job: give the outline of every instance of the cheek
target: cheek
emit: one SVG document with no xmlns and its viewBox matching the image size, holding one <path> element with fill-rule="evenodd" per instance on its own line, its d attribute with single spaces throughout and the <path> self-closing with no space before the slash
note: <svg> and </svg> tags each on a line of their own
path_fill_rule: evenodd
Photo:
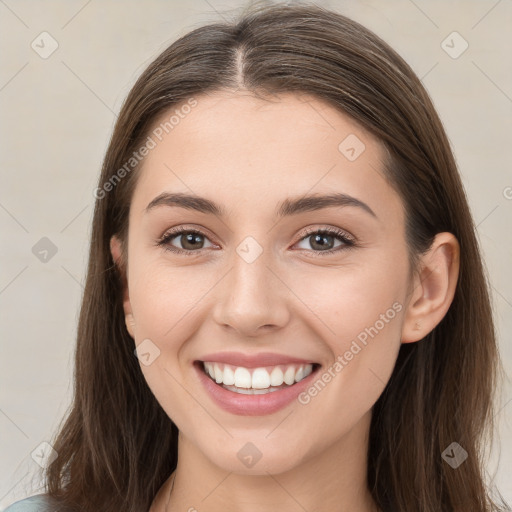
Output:
<svg viewBox="0 0 512 512">
<path fill-rule="evenodd" d="M 364 266 L 348 265 L 344 268 L 322 269 L 311 275 L 294 279 L 294 292 L 310 311 L 309 316 L 317 318 L 316 325 L 320 326 L 322 338 L 329 339 L 331 348 L 338 351 L 345 350 L 352 340 L 362 333 L 360 340 L 364 342 L 364 333 L 373 326 L 386 337 L 400 331 L 400 312 L 403 308 L 400 303 L 406 283 L 405 276 L 386 265 L 366 264 Z"/>
<path fill-rule="evenodd" d="M 319 411 L 339 411 L 335 421 L 343 425 L 364 414 L 380 396 L 393 370 L 400 346 L 402 321 L 405 308 L 401 302 L 406 284 L 406 276 L 397 269 L 404 268 L 397 261 L 392 267 L 385 262 L 366 265 L 362 268 L 325 269 L 306 285 L 305 281 L 297 280 L 296 294 L 304 300 L 313 314 L 308 314 L 317 334 L 323 341 L 329 353 L 329 360 L 324 361 L 324 369 L 317 381 L 317 385 L 307 390 L 302 402 Z"/>
<path fill-rule="evenodd" d="M 191 266 L 187 267 L 173 268 L 158 261 L 148 259 L 137 266 L 137 259 L 131 258 L 133 263 L 129 286 L 130 300 L 135 321 L 135 345 L 151 341 L 150 350 L 159 355 L 148 365 L 141 364 L 141 370 L 149 387 L 159 403 L 180 429 L 185 428 L 190 417 L 191 411 L 190 395 L 182 390 L 188 389 L 189 367 L 180 365 L 180 353 L 198 326 L 196 315 L 202 299 L 206 292 L 205 280 L 198 277 L 200 273 Z M 193 413 L 200 414 L 201 410 Z"/>
<path fill-rule="evenodd" d="M 203 275 L 192 267 L 173 268 L 158 262 L 151 264 L 141 265 L 138 271 L 133 272 L 130 284 L 130 301 L 136 324 L 136 338 L 153 337 L 161 342 L 165 339 L 167 345 L 174 336 L 175 331 L 182 329 L 183 325 L 189 322 L 189 315 L 200 304 L 201 298 L 207 291 L 205 287 L 205 280 L 199 277 Z"/>
</svg>

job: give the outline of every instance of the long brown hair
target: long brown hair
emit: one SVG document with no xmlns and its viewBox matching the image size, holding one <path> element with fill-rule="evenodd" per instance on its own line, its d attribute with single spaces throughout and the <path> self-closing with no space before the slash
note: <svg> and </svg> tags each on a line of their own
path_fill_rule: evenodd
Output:
<svg viewBox="0 0 512 512">
<path fill-rule="evenodd" d="M 138 165 L 125 166 L 147 138 L 155 120 L 191 99 L 217 90 L 242 88 L 256 94 L 305 93 L 325 101 L 373 133 L 389 152 L 384 175 L 400 195 L 406 209 L 406 236 L 413 269 L 420 255 L 428 249 L 436 233 L 450 231 L 460 241 L 460 273 L 453 302 L 440 324 L 421 341 L 402 345 L 391 379 L 373 409 L 368 456 L 368 484 L 375 501 L 384 512 L 501 511 L 485 481 L 483 451 L 493 432 L 493 397 L 500 368 L 488 284 L 468 204 L 445 131 L 424 87 L 406 62 L 374 33 L 342 15 L 313 4 L 258 4 L 247 7 L 235 21 L 210 24 L 193 30 L 169 46 L 144 71 L 124 102 L 106 153 L 96 195 L 87 277 L 78 327 L 73 405 L 53 444 L 59 456 L 47 469 L 47 492 L 64 505 L 84 512 L 147 511 L 158 490 L 176 467 L 178 430 L 151 393 L 134 352 L 134 342 L 126 331 L 122 305 L 123 275 L 114 265 L 108 245 L 113 234 L 126 238 L 131 197 L 136 182 Z M 454 471 L 440 455 L 454 441 L 468 453 L 468 459 Z"/>
</svg>

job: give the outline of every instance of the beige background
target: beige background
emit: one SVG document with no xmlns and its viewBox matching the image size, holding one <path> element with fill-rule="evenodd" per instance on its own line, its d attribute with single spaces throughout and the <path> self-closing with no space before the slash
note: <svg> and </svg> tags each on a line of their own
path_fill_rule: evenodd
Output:
<svg viewBox="0 0 512 512">
<path fill-rule="evenodd" d="M 54 1 L 0 0 L 0 35 L 3 51 L 3 64 L 0 71 L 1 139 L 0 225 L 1 229 L 0 303 L 1 322 L 0 464 L 0 510 L 16 499 L 37 492 L 38 467 L 31 455 L 41 443 L 49 439 L 71 399 L 72 358 L 93 206 L 93 194 L 103 155 L 120 105 L 137 76 L 158 53 L 179 36 L 207 22 L 220 20 L 245 2 L 213 0 L 173 1 Z M 332 0 L 316 2 L 354 18 L 379 34 L 409 62 L 429 91 L 445 125 L 459 164 L 491 278 L 499 339 L 506 372 L 512 375 L 512 284 L 511 259 L 512 194 L 511 151 L 512 115 L 512 72 L 511 49 L 512 3 L 508 0 L 446 2 L 421 0 L 351 1 Z M 512 502 L 512 386 L 506 381 L 498 418 L 501 447 L 496 446 L 488 469 L 505 497 Z M 58 250 L 45 264 L 31 250 L 42 237 L 48 237 Z M 30 47 L 34 40 L 40 53 L 52 49 L 50 36 L 37 37 L 46 30 L 59 45 L 53 54 L 44 59 Z M 454 31 L 460 33 L 447 39 L 452 56 L 443 49 L 442 42 Z M 465 40 L 469 46 L 458 58 L 451 57 L 464 48 Z"/>
</svg>

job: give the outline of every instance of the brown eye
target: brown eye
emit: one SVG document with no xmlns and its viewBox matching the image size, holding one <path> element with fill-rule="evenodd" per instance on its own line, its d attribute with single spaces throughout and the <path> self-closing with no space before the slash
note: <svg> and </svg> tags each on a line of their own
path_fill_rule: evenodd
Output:
<svg viewBox="0 0 512 512">
<path fill-rule="evenodd" d="M 355 246 L 355 241 L 344 232 L 340 230 L 332 228 L 323 229 L 309 230 L 301 239 L 298 243 L 304 243 L 310 247 L 299 247 L 299 249 L 308 251 L 315 255 L 336 253 Z M 164 247 L 168 250 L 180 254 L 193 255 L 200 252 L 206 247 L 205 242 L 209 243 L 211 248 L 213 245 L 205 234 L 200 231 L 195 229 L 178 228 L 166 233 L 156 244 Z M 336 239 L 340 242 L 336 246 Z"/>
<path fill-rule="evenodd" d="M 197 252 L 205 248 L 205 241 L 207 241 L 213 246 L 204 233 L 194 229 L 189 229 L 179 228 L 164 235 L 164 236 L 158 243 L 159 246 L 163 246 L 170 251 L 189 254 Z M 179 244 L 177 248 L 175 244 Z"/>
<path fill-rule="evenodd" d="M 202 240 L 202 235 L 194 233 L 189 233 L 187 234 L 181 234 L 174 237 L 170 240 L 176 238 L 179 240 L 182 247 L 181 248 L 189 250 L 201 249 L 204 244 L 204 240 Z"/>
<path fill-rule="evenodd" d="M 327 229 L 320 229 L 308 231 L 305 236 L 301 239 L 299 243 L 305 243 L 308 247 L 299 247 L 300 249 L 311 250 L 316 253 L 334 253 L 354 246 L 355 244 L 353 239 L 348 237 L 343 231 L 331 228 Z M 336 239 L 340 242 L 336 246 Z"/>
</svg>

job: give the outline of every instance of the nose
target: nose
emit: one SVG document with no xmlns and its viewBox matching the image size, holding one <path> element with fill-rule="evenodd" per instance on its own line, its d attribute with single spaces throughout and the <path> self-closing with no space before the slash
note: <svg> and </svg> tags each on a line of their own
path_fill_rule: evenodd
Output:
<svg viewBox="0 0 512 512">
<path fill-rule="evenodd" d="M 213 317 L 216 323 L 225 329 L 230 329 L 236 332 L 239 336 L 252 337 L 282 328 L 288 323 L 290 315 L 288 302 L 292 294 L 277 271 L 269 266 L 269 260 L 264 252 L 254 261 L 250 262 L 246 261 L 235 252 L 232 267 L 222 281 L 214 309 Z"/>
</svg>

